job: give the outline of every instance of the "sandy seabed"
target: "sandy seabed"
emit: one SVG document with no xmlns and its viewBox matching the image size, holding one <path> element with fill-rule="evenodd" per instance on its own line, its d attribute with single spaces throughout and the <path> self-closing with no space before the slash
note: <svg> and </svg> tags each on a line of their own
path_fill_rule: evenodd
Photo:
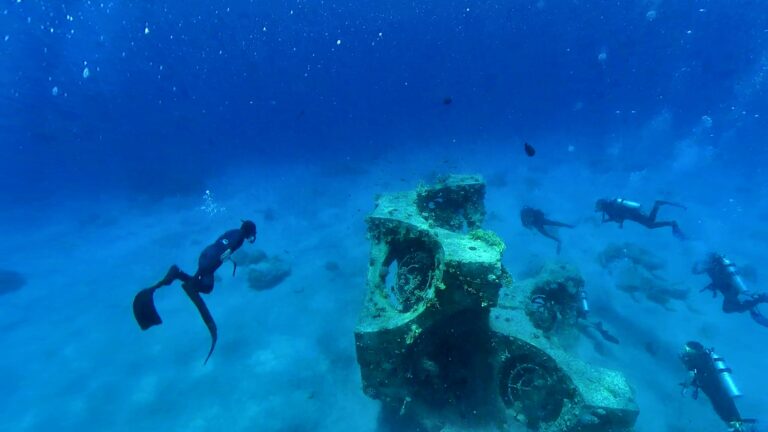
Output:
<svg viewBox="0 0 768 432">
<path fill-rule="evenodd" d="M 689 165 L 642 171 L 602 170 L 568 153 L 565 146 L 557 164 L 548 164 L 546 155 L 500 159 L 479 151 L 430 158 L 430 147 L 403 160 L 392 154 L 359 163 L 343 159 L 338 163 L 259 167 L 211 182 L 210 188 L 225 211 L 211 215 L 201 210 L 202 196 L 172 198 L 153 202 L 123 198 L 66 201 L 10 211 L 1 227 L 3 267 L 23 273 L 29 281 L 23 289 L 0 297 L 0 340 L 5 352 L 0 358 L 0 430 L 15 431 L 375 431 L 379 405 L 362 394 L 352 337 L 358 309 L 363 299 L 368 251 L 364 221 L 376 193 L 409 189 L 444 172 L 481 173 L 488 181 L 486 228 L 496 230 L 508 245 L 504 261 L 514 276 L 554 256 L 554 244 L 519 226 L 518 211 L 524 204 L 540 207 L 556 219 L 579 224 L 575 230 L 563 230 L 563 259 L 576 264 L 585 276 L 594 312 L 623 342 L 599 354 L 586 339 L 577 354 L 589 362 L 624 371 L 633 386 L 641 412 L 637 431 L 723 431 L 723 426 L 703 396 L 696 400 L 681 396 L 678 384 L 687 378 L 676 354 L 684 342 L 694 338 L 716 348 L 727 359 L 745 396 L 740 403 L 745 416 L 760 416 L 768 403 L 764 370 L 768 329 L 758 327 L 745 315 L 723 315 L 718 300 L 697 292 L 708 280 L 690 273 L 691 263 L 710 250 L 724 251 L 735 261 L 763 268 L 768 231 L 760 229 L 768 204 L 759 197 L 762 192 L 740 184 L 707 180 L 717 173 L 729 178 L 723 167 L 707 166 L 709 177 L 686 183 L 672 181 L 694 168 Z M 131 316 L 131 300 L 136 291 L 157 281 L 173 262 L 192 272 L 200 250 L 225 230 L 238 226 L 240 218 L 254 218 L 260 229 L 255 247 L 292 261 L 293 275 L 270 292 L 249 290 L 243 273 L 232 277 L 228 269 L 220 270 L 221 281 L 206 300 L 219 326 L 219 344 L 208 366 L 202 366 L 209 342 L 207 331 L 178 285 L 160 290 L 155 298 L 165 324 L 142 333 Z M 670 303 L 672 311 L 615 289 L 611 277 L 597 264 L 596 255 L 609 243 L 631 241 L 654 251 L 668 260 L 665 278 L 691 290 L 688 301 Z M 656 197 L 684 201 L 689 210 L 663 209 L 661 217 L 675 216 L 692 239 L 680 243 L 666 230 L 648 231 L 635 226 L 600 225 L 593 209 L 594 199 L 619 195 L 650 204 Z M 325 269 L 329 260 L 338 264 L 338 272 Z M 648 343 L 656 347 L 655 357 L 647 352 Z"/>
</svg>

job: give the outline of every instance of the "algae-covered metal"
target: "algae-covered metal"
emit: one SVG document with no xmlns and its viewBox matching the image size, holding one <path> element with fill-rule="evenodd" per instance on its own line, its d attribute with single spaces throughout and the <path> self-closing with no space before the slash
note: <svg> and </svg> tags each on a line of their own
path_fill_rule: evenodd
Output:
<svg viewBox="0 0 768 432">
<path fill-rule="evenodd" d="M 381 195 L 367 221 L 371 246 L 366 297 L 355 333 L 357 355 L 365 394 L 382 402 L 383 418 L 405 430 L 438 431 L 468 429 L 567 431 L 577 432 L 630 431 L 638 414 L 630 389 L 621 373 L 588 366 L 564 352 L 548 334 L 553 323 L 538 324 L 530 304 L 536 298 L 562 301 L 557 313 L 564 325 L 575 318 L 568 311 L 571 300 L 577 302 L 580 276 L 545 272 L 537 280 L 514 284 L 501 262 L 505 244 L 494 232 L 483 230 L 485 186 L 481 176 L 447 176 L 434 185 L 412 191 Z"/>
<path fill-rule="evenodd" d="M 579 294 L 585 282 L 573 266 L 562 264 L 547 264 L 538 275 L 502 289 L 499 302 L 490 314 L 490 327 L 500 354 L 495 360 L 499 381 L 499 391 L 508 415 L 536 430 L 547 432 L 565 431 L 572 432 L 619 432 L 632 431 L 639 413 L 631 388 L 622 373 L 590 365 L 576 358 L 565 350 L 554 335 L 557 327 L 576 327 Z M 543 307 L 533 307 L 541 297 L 545 298 Z"/>
</svg>

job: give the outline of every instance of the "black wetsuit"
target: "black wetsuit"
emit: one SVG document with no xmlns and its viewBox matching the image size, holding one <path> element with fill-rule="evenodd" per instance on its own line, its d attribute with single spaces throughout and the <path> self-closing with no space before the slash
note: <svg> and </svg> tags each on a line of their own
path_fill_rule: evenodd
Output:
<svg viewBox="0 0 768 432">
<path fill-rule="evenodd" d="M 718 416 L 726 423 L 731 426 L 740 425 L 752 422 L 742 418 L 733 398 L 723 385 L 709 351 L 704 349 L 700 344 L 688 342 L 689 349 L 681 355 L 681 359 L 686 368 L 692 375 L 691 382 L 682 384 L 684 388 L 693 387 L 693 398 L 697 399 L 699 390 L 704 392 Z"/>
<path fill-rule="evenodd" d="M 245 240 L 245 236 L 240 228 L 227 231 L 223 234 L 212 244 L 208 246 L 202 251 L 198 260 L 198 269 L 194 275 L 190 276 L 181 271 L 177 278 L 190 288 L 202 293 L 207 294 L 212 291 L 214 283 L 213 273 L 228 259 L 230 255 L 241 247 Z"/>
<path fill-rule="evenodd" d="M 684 236 L 676 221 L 657 221 L 656 218 L 659 210 L 662 205 L 670 205 L 678 207 L 685 208 L 681 205 L 665 201 L 656 200 L 650 213 L 646 215 L 636 203 L 631 202 L 621 199 L 602 199 L 597 201 L 596 210 L 602 212 L 602 223 L 609 222 L 617 222 L 622 229 L 624 221 L 628 220 L 633 221 L 650 229 L 666 227 L 671 227 L 675 236 L 682 239 Z"/>
<path fill-rule="evenodd" d="M 522 224 L 526 229 L 535 229 L 544 236 L 557 242 L 557 253 L 560 253 L 561 249 L 561 240 L 556 236 L 548 232 L 545 228 L 547 226 L 571 228 L 575 227 L 572 225 L 550 220 L 545 215 L 541 210 L 526 206 L 521 209 L 520 216 Z"/>
<path fill-rule="evenodd" d="M 142 330 L 161 324 L 162 320 L 156 310 L 153 300 L 154 291 L 161 287 L 170 285 L 177 280 L 182 281 L 182 286 L 185 292 L 197 308 L 211 335 L 212 340 L 211 347 L 205 362 L 209 359 L 215 347 L 217 339 L 217 328 L 212 316 L 209 311 L 200 294 L 209 294 L 214 288 L 214 273 L 223 263 L 229 259 L 232 253 L 239 249 L 247 238 L 255 236 L 255 225 L 253 233 L 247 232 L 242 228 L 230 230 L 221 235 L 215 242 L 205 248 L 201 253 L 198 260 L 198 268 L 194 275 L 189 275 L 181 270 L 175 265 L 171 266 L 166 276 L 153 286 L 141 290 L 134 299 L 133 308 L 135 317 Z"/>
<path fill-rule="evenodd" d="M 759 324 L 768 327 L 768 321 L 757 308 L 758 304 L 768 303 L 768 293 L 750 293 L 744 285 L 734 264 L 721 255 L 717 254 L 711 254 L 708 258 L 695 264 L 692 270 L 694 274 L 707 274 L 712 282 L 700 291 L 709 290 L 716 296 L 718 292 L 723 295 L 722 310 L 726 313 L 741 313 L 749 311 L 753 319 Z"/>
</svg>

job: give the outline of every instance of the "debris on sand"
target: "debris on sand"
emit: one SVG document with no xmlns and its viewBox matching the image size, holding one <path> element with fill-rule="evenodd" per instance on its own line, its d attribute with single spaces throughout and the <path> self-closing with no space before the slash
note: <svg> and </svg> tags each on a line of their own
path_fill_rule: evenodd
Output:
<svg viewBox="0 0 768 432">
<path fill-rule="evenodd" d="M 664 259 L 651 251 L 636 244 L 628 242 L 622 243 L 610 243 L 598 256 L 598 261 L 603 268 L 606 268 L 617 262 L 628 261 L 635 265 L 642 267 L 649 272 L 654 274 L 658 271 L 665 269 L 666 263 Z"/>
<path fill-rule="evenodd" d="M 620 290 L 630 295 L 635 301 L 639 301 L 636 295 L 641 294 L 645 296 L 647 300 L 657 304 L 669 311 L 674 311 L 670 304 L 673 300 L 686 301 L 689 294 L 689 289 L 670 282 L 648 271 L 645 267 L 628 262 L 624 262 L 613 271 L 615 286 Z"/>
<path fill-rule="evenodd" d="M 263 260 L 256 264 L 249 266 L 247 276 L 249 286 L 253 289 L 261 291 L 270 289 L 275 287 L 285 280 L 291 273 L 291 264 L 286 260 L 278 256 L 268 256 Z"/>
<path fill-rule="evenodd" d="M 288 260 L 279 256 L 271 256 L 262 250 L 258 249 L 250 251 L 245 251 L 241 249 L 231 257 L 237 265 L 238 271 L 245 271 L 247 274 L 248 285 L 253 289 L 258 290 L 267 290 L 273 288 L 278 285 L 291 274 L 291 265 Z"/>
</svg>

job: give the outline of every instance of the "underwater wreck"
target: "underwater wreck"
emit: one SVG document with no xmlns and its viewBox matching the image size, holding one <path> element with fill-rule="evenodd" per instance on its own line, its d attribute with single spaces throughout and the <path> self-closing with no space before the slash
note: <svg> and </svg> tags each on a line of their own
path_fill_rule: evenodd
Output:
<svg viewBox="0 0 768 432">
<path fill-rule="evenodd" d="M 380 195 L 367 221 L 371 247 L 366 296 L 355 332 L 357 356 L 365 395 L 382 402 L 381 429 L 424 431 L 470 430 L 600 432 L 632 432 L 639 412 L 630 387 L 621 372 L 591 366 L 565 351 L 553 335 L 556 329 L 576 325 L 575 311 L 579 306 L 580 275 L 568 266 L 546 266 L 537 277 L 514 283 L 500 261 L 506 245 L 494 232 L 483 230 L 485 185 L 481 176 L 455 175 L 440 179 L 434 186 L 420 186 L 416 190 Z"/>
</svg>

